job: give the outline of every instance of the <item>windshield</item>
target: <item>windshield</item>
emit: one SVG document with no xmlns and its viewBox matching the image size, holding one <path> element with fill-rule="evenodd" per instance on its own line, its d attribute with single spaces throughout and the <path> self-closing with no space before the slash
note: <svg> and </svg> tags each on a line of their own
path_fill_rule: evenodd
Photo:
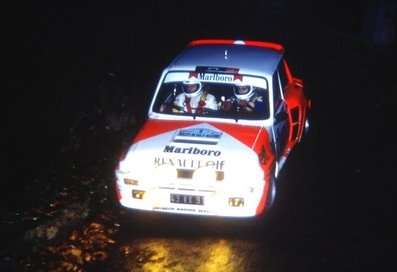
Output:
<svg viewBox="0 0 397 272">
<path fill-rule="evenodd" d="M 269 104 L 268 85 L 266 79 L 255 77 L 238 75 L 238 80 L 230 80 L 230 78 L 236 78 L 236 75 L 231 75 L 211 76 L 207 74 L 203 80 L 191 76 L 192 73 L 173 72 L 166 75 L 155 98 L 152 110 L 157 113 L 192 116 L 201 116 L 221 118 L 256 120 L 265 120 L 269 118 Z"/>
</svg>

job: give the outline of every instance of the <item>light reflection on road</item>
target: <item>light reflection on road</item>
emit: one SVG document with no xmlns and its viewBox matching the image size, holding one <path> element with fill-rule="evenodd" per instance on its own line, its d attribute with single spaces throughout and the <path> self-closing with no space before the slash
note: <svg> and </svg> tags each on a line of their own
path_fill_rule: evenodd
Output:
<svg viewBox="0 0 397 272">
<path fill-rule="evenodd" d="M 193 271 L 202 272 L 215 271 L 219 272 L 224 271 L 259 271 L 258 268 L 261 267 L 260 271 L 271 271 L 264 268 L 262 263 L 258 266 L 258 260 L 266 258 L 263 254 L 263 249 L 260 257 L 258 247 L 259 246 L 249 241 L 219 238 L 215 239 L 208 238 L 199 240 L 198 238 L 194 240 L 177 238 L 178 239 L 166 238 L 146 238 L 134 240 L 131 244 L 122 246 L 121 249 L 125 271 L 160 271 L 164 272 L 169 271 Z"/>
</svg>

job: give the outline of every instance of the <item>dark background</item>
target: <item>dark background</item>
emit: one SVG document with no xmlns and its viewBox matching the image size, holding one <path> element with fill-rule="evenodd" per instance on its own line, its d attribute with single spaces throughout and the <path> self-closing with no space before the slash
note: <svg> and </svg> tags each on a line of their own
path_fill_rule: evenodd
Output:
<svg viewBox="0 0 397 272">
<path fill-rule="evenodd" d="M 282 43 L 286 49 L 287 59 L 294 75 L 304 80 L 306 93 L 312 100 L 311 133 L 292 155 L 281 176 L 280 192 L 274 226 L 268 229 L 273 237 L 275 262 L 273 271 L 315 271 L 336 270 L 361 271 L 369 267 L 375 269 L 395 265 L 392 259 L 395 254 L 395 190 L 396 172 L 395 168 L 396 90 L 396 1 L 235 1 L 186 1 L 102 2 L 74 3 L 69 1 L 30 3 L 8 9 L 3 67 L 6 78 L 3 102 L 3 154 L 2 158 L 4 194 L 2 198 L 3 211 L 16 206 L 34 206 L 34 194 L 27 198 L 21 192 L 39 177 L 45 176 L 54 163 L 65 157 L 64 149 L 72 141 L 71 128 L 80 128 L 81 149 L 104 154 L 110 149 L 103 144 L 104 122 L 91 120 L 83 124 L 79 120 L 96 110 L 105 108 L 116 113 L 116 119 L 127 112 L 135 128 L 145 117 L 148 104 L 162 69 L 191 40 L 201 38 L 224 38 L 261 40 Z M 121 146 L 115 137 L 109 147 L 115 147 L 113 159 Z M 113 97 L 122 97 L 129 108 Z M 118 133 L 123 129 L 113 125 L 113 132 Z M 84 144 L 98 145 L 87 149 Z"/>
<path fill-rule="evenodd" d="M 286 47 L 293 70 L 308 83 L 308 92 L 319 87 L 311 88 L 311 78 L 317 80 L 315 75 L 324 65 L 323 56 L 333 54 L 339 57 L 352 55 L 356 52 L 347 52 L 337 44 L 347 42 L 388 54 L 395 51 L 395 1 L 290 1 L 286 0 L 226 1 L 208 1 L 145 1 L 134 4 L 118 1 L 111 3 L 75 3 L 71 1 L 52 2 L 44 1 L 24 4 L 23 7 L 15 6 L 8 10 L 10 27 L 6 27 L 5 65 L 7 88 L 4 93 L 11 97 L 5 103 L 7 132 L 5 142 L 18 139 L 20 144 L 11 146 L 16 149 L 13 155 L 36 153 L 35 146 L 39 146 L 40 153 L 46 153 L 50 157 L 52 146 L 57 146 L 61 140 L 65 126 L 76 118 L 75 114 L 96 98 L 100 81 L 105 74 L 117 73 L 117 80 L 123 80 L 122 84 L 131 91 L 129 95 L 136 104 L 134 109 L 140 118 L 145 115 L 146 105 L 161 70 L 171 58 L 191 40 L 199 38 L 226 38 L 267 40 L 281 43 Z M 322 49 L 318 39 L 329 39 L 329 48 Z M 323 77 L 332 78 L 334 70 L 323 71 Z M 36 165 L 29 170 L 36 170 Z M 336 69 L 344 68 L 334 65 Z"/>
</svg>

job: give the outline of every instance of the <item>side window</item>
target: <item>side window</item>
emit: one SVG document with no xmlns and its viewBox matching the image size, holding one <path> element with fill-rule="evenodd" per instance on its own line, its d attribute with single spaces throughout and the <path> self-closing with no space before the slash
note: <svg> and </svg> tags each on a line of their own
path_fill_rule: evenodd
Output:
<svg viewBox="0 0 397 272">
<path fill-rule="evenodd" d="M 158 94 L 157 95 L 155 102 L 153 106 L 153 110 L 157 112 L 157 111 L 162 112 L 170 112 L 172 109 L 173 102 L 177 94 L 181 92 L 179 86 L 175 83 L 166 83 L 162 84 L 161 88 Z"/>
<path fill-rule="evenodd" d="M 280 84 L 279 75 L 278 77 L 278 72 L 277 72 L 273 74 L 273 104 L 275 105 L 275 109 L 278 106 L 282 98 L 281 93 Z"/>
<path fill-rule="evenodd" d="M 285 62 L 281 61 L 279 65 L 277 70 L 279 75 L 280 83 L 281 87 L 283 92 L 285 88 L 288 84 L 288 81 L 287 76 L 284 65 L 282 64 Z"/>
</svg>

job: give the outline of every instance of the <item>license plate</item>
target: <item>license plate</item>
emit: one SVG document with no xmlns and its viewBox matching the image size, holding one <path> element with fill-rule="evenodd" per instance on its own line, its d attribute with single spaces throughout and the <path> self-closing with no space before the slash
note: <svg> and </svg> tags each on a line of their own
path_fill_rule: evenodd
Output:
<svg viewBox="0 0 397 272">
<path fill-rule="evenodd" d="M 204 196 L 189 195 L 175 194 L 170 194 L 170 202 L 173 203 L 183 204 L 200 205 L 204 205 Z"/>
</svg>

